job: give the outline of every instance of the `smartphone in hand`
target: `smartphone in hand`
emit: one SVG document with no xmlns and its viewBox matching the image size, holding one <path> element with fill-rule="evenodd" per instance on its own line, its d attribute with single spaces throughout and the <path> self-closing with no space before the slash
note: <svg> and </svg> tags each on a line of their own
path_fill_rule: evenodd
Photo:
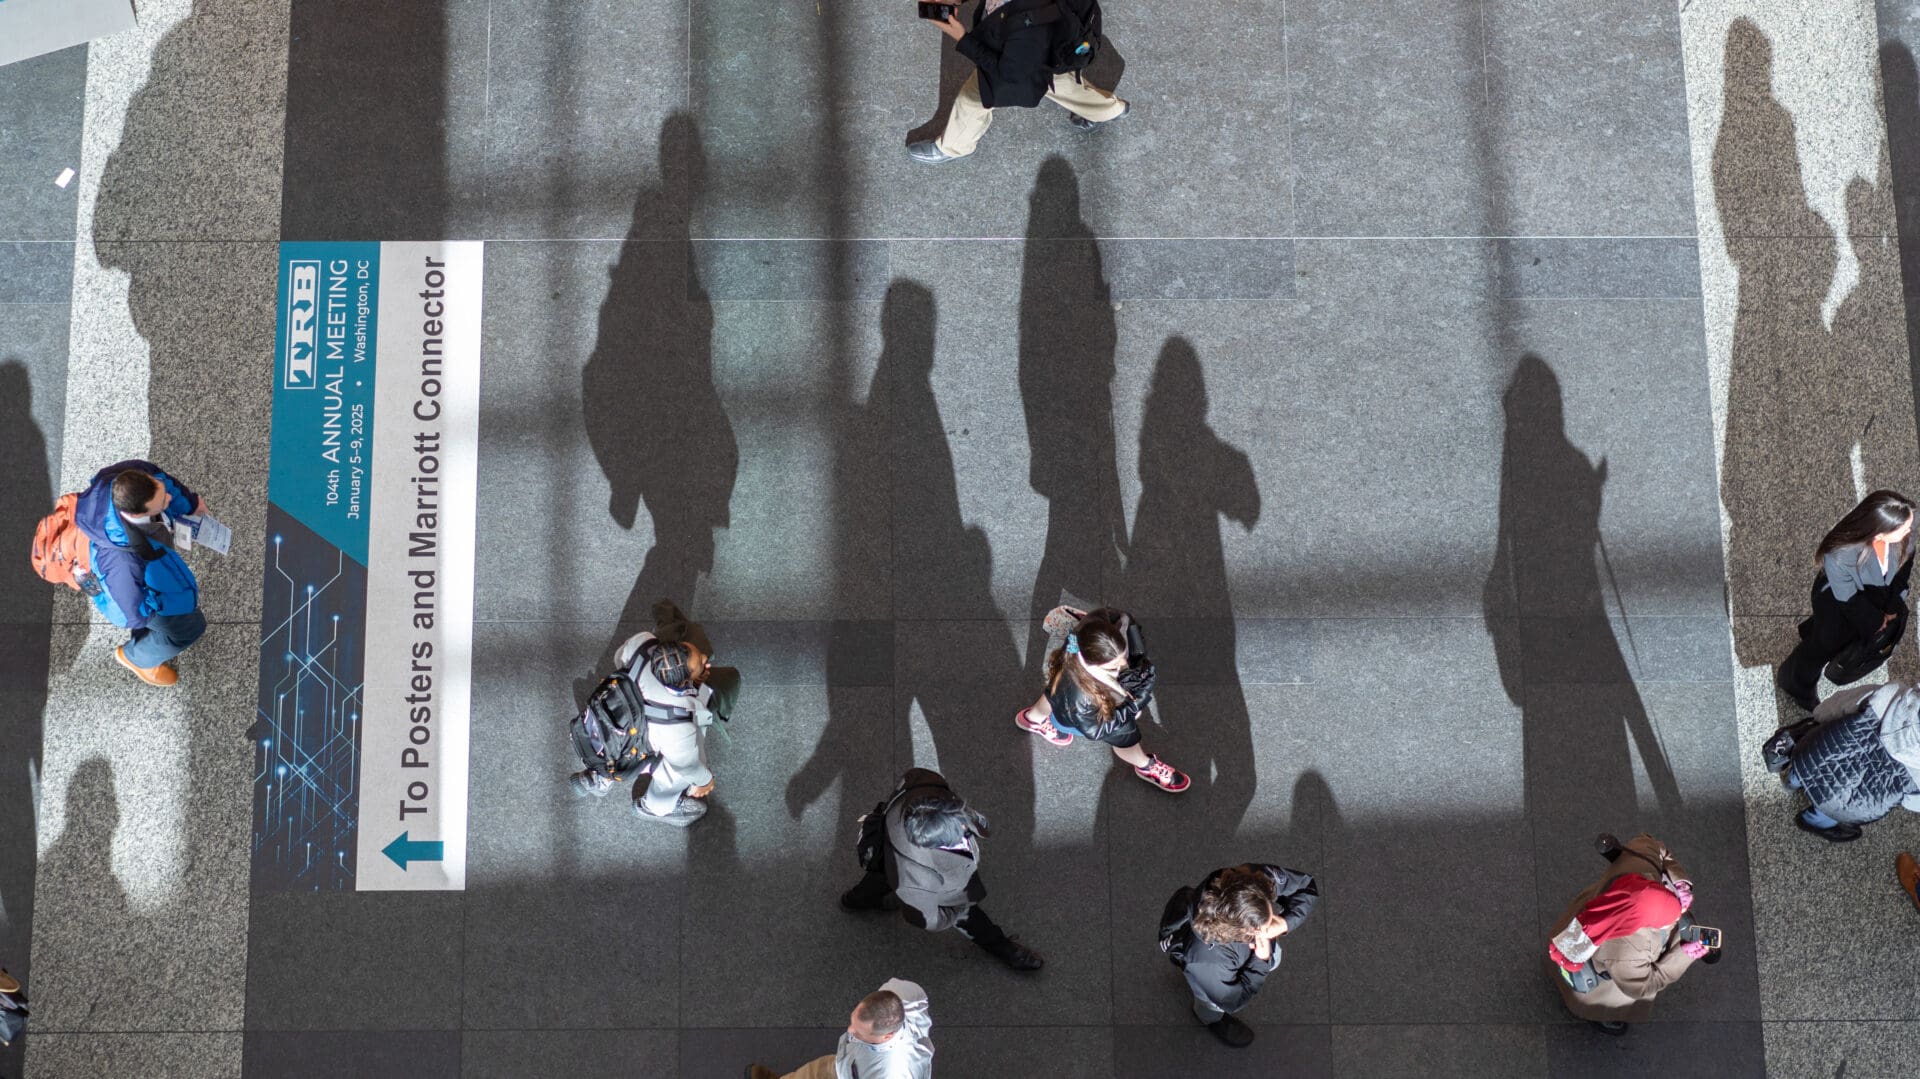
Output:
<svg viewBox="0 0 1920 1079">
<path fill-rule="evenodd" d="M 917 5 L 919 18 L 942 23 L 957 11 L 957 4 L 933 2 L 926 2 L 922 0 Z"/>
<path fill-rule="evenodd" d="M 1711 927 L 1695 925 L 1688 930 L 1687 936 L 1689 940 L 1696 942 L 1703 943 L 1707 948 L 1716 950 L 1721 947 L 1722 937 L 1721 930 Z"/>
</svg>

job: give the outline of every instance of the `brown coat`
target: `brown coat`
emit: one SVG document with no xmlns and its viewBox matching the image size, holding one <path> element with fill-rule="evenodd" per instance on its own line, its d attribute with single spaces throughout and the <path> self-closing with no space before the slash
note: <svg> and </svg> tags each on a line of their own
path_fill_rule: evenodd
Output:
<svg viewBox="0 0 1920 1079">
<path fill-rule="evenodd" d="M 1638 1022 L 1650 1019 L 1653 997 L 1679 978 L 1695 961 L 1682 950 L 1675 925 L 1645 928 L 1631 935 L 1600 944 L 1591 962 L 1604 977 L 1595 989 L 1585 994 L 1576 993 L 1550 958 L 1546 962 L 1551 977 L 1568 1010 L 1578 1018 L 1600 1021 Z M 1691 879 L 1658 839 L 1644 833 L 1625 843 L 1625 850 L 1600 879 L 1576 896 L 1552 926 L 1551 933 L 1567 925 L 1608 883 L 1628 871 L 1658 882 L 1662 871 L 1674 881 Z"/>
</svg>

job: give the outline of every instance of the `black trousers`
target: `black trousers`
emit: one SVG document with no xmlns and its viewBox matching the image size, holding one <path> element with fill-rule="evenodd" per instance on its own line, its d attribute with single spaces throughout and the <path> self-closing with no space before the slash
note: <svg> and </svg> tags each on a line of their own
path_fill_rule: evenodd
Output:
<svg viewBox="0 0 1920 1079">
<path fill-rule="evenodd" d="M 1812 616 L 1799 625 L 1801 642 L 1780 666 L 1780 684 L 1795 697 L 1817 697 L 1816 692 L 1824 667 L 1844 650 L 1858 641 L 1860 637 L 1838 601 L 1823 586 L 1823 576 L 1816 581 L 1812 595 Z"/>
<path fill-rule="evenodd" d="M 978 905 L 973 905 L 955 927 L 963 935 L 984 949 L 991 950 L 1007 941 L 1006 935 Z M 883 873 L 870 871 L 844 896 L 848 905 L 861 909 L 886 909 L 886 902 L 893 894 Z M 909 922 L 920 928 L 925 928 L 925 920 L 915 908 L 903 904 L 899 907 Z"/>
</svg>

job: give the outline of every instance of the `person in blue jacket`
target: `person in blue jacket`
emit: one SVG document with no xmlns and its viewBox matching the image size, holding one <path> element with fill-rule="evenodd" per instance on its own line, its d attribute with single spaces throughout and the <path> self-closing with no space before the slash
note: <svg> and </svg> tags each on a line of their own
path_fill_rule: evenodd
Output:
<svg viewBox="0 0 1920 1079">
<path fill-rule="evenodd" d="M 173 686 L 179 677 L 171 661 L 204 634 L 207 624 L 199 609 L 196 577 L 173 547 L 174 518 L 206 513 L 204 500 L 150 461 L 128 460 L 100 469 L 80 495 L 75 508 L 75 523 L 90 540 L 89 564 L 101 587 L 89 590 L 94 604 L 109 621 L 132 632 L 129 641 L 115 649 L 116 660 L 144 681 L 155 686 Z"/>
</svg>

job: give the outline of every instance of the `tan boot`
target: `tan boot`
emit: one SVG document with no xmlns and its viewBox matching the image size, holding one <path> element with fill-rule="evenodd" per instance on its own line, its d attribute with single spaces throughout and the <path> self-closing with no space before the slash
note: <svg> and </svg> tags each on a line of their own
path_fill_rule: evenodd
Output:
<svg viewBox="0 0 1920 1079">
<path fill-rule="evenodd" d="M 779 1079 L 778 1074 L 761 1065 L 755 1064 L 749 1067 L 747 1074 L 749 1079 Z"/>
<path fill-rule="evenodd" d="M 21 986 L 17 979 L 5 971 L 0 970 L 0 994 L 12 995 L 20 992 Z"/>
<path fill-rule="evenodd" d="M 143 681 L 153 686 L 166 687 L 176 684 L 178 680 L 177 670 L 169 663 L 164 663 L 151 668 L 141 668 L 136 666 L 124 656 L 124 645 L 116 648 L 115 653 L 116 660 Z"/>
<path fill-rule="evenodd" d="M 1920 908 L 1920 862 L 1917 862 L 1913 854 L 1903 852 L 1896 857 L 1896 874 L 1901 887 L 1918 908 Z"/>
</svg>

